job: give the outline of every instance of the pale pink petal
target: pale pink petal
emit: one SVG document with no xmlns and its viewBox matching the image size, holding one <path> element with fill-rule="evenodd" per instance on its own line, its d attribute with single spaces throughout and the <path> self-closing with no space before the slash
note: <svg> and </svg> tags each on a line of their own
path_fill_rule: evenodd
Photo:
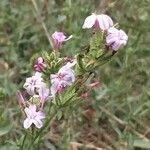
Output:
<svg viewBox="0 0 150 150">
<path fill-rule="evenodd" d="M 39 95 L 42 102 L 44 103 L 47 99 L 49 96 L 49 89 L 47 87 L 43 86 L 41 87 L 40 87 L 39 91 Z"/>
<path fill-rule="evenodd" d="M 31 119 L 27 118 L 25 119 L 23 125 L 25 129 L 26 127 L 26 129 L 30 127 L 32 124 L 33 123 Z"/>
<path fill-rule="evenodd" d="M 69 68 L 70 68 L 74 66 L 75 64 L 76 66 L 77 61 L 75 59 L 71 62 L 69 62 L 65 65 Z"/>
<path fill-rule="evenodd" d="M 36 105 L 30 105 L 29 107 L 30 111 L 34 112 L 32 113 L 36 112 Z"/>
<path fill-rule="evenodd" d="M 41 79 L 42 73 L 39 72 L 35 72 L 34 78 L 35 77 L 37 79 Z"/>
<path fill-rule="evenodd" d="M 44 125 L 43 124 L 41 120 L 38 120 L 34 119 L 33 121 L 34 125 L 38 128 L 40 128 Z"/>
<path fill-rule="evenodd" d="M 88 28 L 89 28 L 93 27 L 96 21 L 96 16 L 97 15 L 93 14 L 91 15 L 86 18 L 82 27 L 83 29 Z"/>
<path fill-rule="evenodd" d="M 26 88 L 26 89 L 29 95 L 34 95 L 34 91 L 35 87 L 30 85 Z"/>
<path fill-rule="evenodd" d="M 112 27 L 108 29 L 108 33 L 111 33 L 118 34 L 118 29 L 113 27 Z"/>
<path fill-rule="evenodd" d="M 118 41 L 118 37 L 116 37 L 110 38 L 109 36 L 105 38 L 107 39 L 106 40 L 107 44 L 111 44 L 115 41 Z"/>
<path fill-rule="evenodd" d="M 107 15 L 101 14 L 102 15 L 97 15 L 97 17 L 99 24 L 100 29 L 105 30 L 109 29 L 112 25 L 113 27 L 113 22 L 111 18 Z"/>
<path fill-rule="evenodd" d="M 70 40 L 73 36 L 71 34 L 69 37 L 64 40 L 65 41 L 66 41 Z"/>
<path fill-rule="evenodd" d="M 116 51 L 122 46 L 118 43 L 116 42 L 112 44 L 112 49 Z"/>
<path fill-rule="evenodd" d="M 28 117 L 32 116 L 33 112 L 32 114 L 32 110 L 26 107 L 24 110 L 27 116 Z"/>
<path fill-rule="evenodd" d="M 108 35 L 106 37 L 106 43 L 113 49 L 111 50 L 115 50 L 115 51 L 127 44 L 128 37 L 124 31 L 123 30 L 119 30 L 113 27 L 111 27 L 108 31 Z"/>
<path fill-rule="evenodd" d="M 53 39 L 59 41 L 57 42 L 61 42 L 65 41 L 66 37 L 63 32 L 57 32 L 57 31 L 53 33 L 52 36 Z"/>
<path fill-rule="evenodd" d="M 59 77 L 58 76 L 57 74 L 56 74 L 51 74 L 50 77 L 51 80 Z"/>
<path fill-rule="evenodd" d="M 59 84 L 58 82 L 53 82 L 52 86 L 51 87 L 51 94 L 54 96 L 57 92 Z"/>
<path fill-rule="evenodd" d="M 38 63 L 43 63 L 43 58 L 41 57 L 38 58 Z"/>
<path fill-rule="evenodd" d="M 25 105 L 25 100 L 21 92 L 19 91 L 17 91 L 17 95 L 19 100 L 19 104 L 22 105 L 22 104 Z"/>
<path fill-rule="evenodd" d="M 39 111 L 39 112 L 36 113 L 37 116 L 35 118 L 36 120 L 40 120 L 45 118 L 45 113 Z"/>
<path fill-rule="evenodd" d="M 126 33 L 122 30 L 119 31 L 120 37 L 120 39 L 123 40 L 127 41 L 128 39 L 128 35 L 127 37 Z"/>
</svg>

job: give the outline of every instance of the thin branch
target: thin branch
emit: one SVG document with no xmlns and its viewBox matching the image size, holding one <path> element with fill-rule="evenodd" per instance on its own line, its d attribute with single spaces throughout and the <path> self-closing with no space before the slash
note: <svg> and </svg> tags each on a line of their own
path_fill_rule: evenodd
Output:
<svg viewBox="0 0 150 150">
<path fill-rule="evenodd" d="M 35 0 L 31 0 L 37 14 L 37 18 L 38 18 L 43 28 L 49 42 L 52 48 L 53 48 L 53 42 L 52 41 L 49 33 L 45 23 L 44 22 L 39 12 L 39 10 L 37 4 Z"/>
</svg>

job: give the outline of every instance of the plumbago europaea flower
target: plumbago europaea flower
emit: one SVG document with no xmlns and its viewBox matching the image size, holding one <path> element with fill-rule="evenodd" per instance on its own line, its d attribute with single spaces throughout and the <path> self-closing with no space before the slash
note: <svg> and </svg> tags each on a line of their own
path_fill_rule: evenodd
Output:
<svg viewBox="0 0 150 150">
<path fill-rule="evenodd" d="M 52 37 L 54 41 L 54 48 L 56 49 L 60 49 L 62 45 L 63 42 L 67 41 L 72 38 L 72 35 L 71 35 L 67 38 L 64 34 L 64 32 L 59 32 L 55 31 L 52 35 Z"/>
<path fill-rule="evenodd" d="M 45 113 L 42 112 L 37 110 L 37 106 L 35 105 L 30 105 L 30 106 L 25 108 L 24 110 L 26 114 L 27 117 L 24 121 L 24 128 L 26 128 L 26 129 L 30 127 L 31 125 L 35 125 L 36 128 L 41 128 L 43 124 L 42 121 L 42 119 L 46 118 L 45 117 Z"/>
<path fill-rule="evenodd" d="M 45 86 L 45 82 L 44 84 L 43 79 L 41 76 L 43 75 L 41 73 L 37 72 L 36 71 L 35 75 L 34 75 L 31 77 L 27 78 L 25 84 L 22 86 L 27 90 L 28 94 L 33 95 L 35 95 L 36 90 L 40 88 L 41 86 Z"/>
<path fill-rule="evenodd" d="M 106 39 L 107 44 L 111 47 L 112 50 L 116 51 L 120 48 L 126 45 L 127 43 L 128 37 L 124 31 L 123 30 L 119 30 L 113 27 L 112 27 L 110 28 L 109 28 Z"/>
<path fill-rule="evenodd" d="M 63 58 L 60 54 L 60 50 L 62 46 L 62 43 L 67 41 L 72 38 L 72 35 L 67 38 L 63 32 L 53 32 L 52 36 L 54 44 L 54 48 L 52 53 L 42 52 L 37 58 L 33 66 L 35 72 L 33 76 L 27 78 L 23 86 L 27 94 L 29 94 L 28 98 L 24 98 L 21 92 L 18 92 L 19 103 L 23 110 L 25 117 L 23 125 L 26 129 L 32 127 L 32 129 L 37 128 L 41 128 L 45 122 L 46 124 L 44 127 L 51 121 L 49 119 L 52 114 L 50 112 L 50 107 L 47 110 L 47 106 L 52 106 L 56 109 L 56 116 L 59 109 L 75 104 L 82 99 L 84 99 L 89 96 L 89 90 L 96 88 L 99 84 L 99 82 L 95 76 L 96 75 L 92 76 L 100 66 L 106 63 L 111 60 L 115 53 L 121 48 L 127 44 L 128 37 L 126 33 L 122 30 L 115 28 L 113 21 L 108 15 L 102 14 L 92 14 L 86 18 L 83 24 L 82 29 L 91 29 L 93 34 L 90 38 L 90 42 L 81 53 L 79 52 L 73 57 L 68 56 Z M 90 84 L 88 80 L 95 81 Z"/>
<path fill-rule="evenodd" d="M 74 81 L 75 83 L 75 73 L 73 69 L 70 68 L 73 67 L 75 64 L 75 62 L 70 63 L 69 61 L 66 65 L 59 69 L 61 70 L 57 71 L 59 72 L 55 74 L 51 74 L 50 77 L 52 85 L 51 87 L 51 91 L 52 95 L 55 95 L 58 91 L 58 93 L 62 92 L 65 88 L 65 87 L 73 84 Z"/>
<path fill-rule="evenodd" d="M 94 14 L 96 13 L 91 13 L 93 14 L 91 15 L 86 18 L 82 27 L 83 29 L 87 28 L 91 28 L 94 27 L 98 29 L 105 30 L 106 30 L 113 26 L 113 22 L 111 18 L 107 15 L 103 14 L 99 15 Z"/>
</svg>

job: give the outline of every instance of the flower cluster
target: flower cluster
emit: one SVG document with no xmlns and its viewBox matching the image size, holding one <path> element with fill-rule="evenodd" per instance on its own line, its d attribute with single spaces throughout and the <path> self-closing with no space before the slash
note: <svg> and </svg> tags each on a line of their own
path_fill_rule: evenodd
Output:
<svg viewBox="0 0 150 150">
<path fill-rule="evenodd" d="M 128 37 L 124 31 L 122 30 L 118 30 L 118 29 L 114 27 L 112 19 L 107 15 L 103 14 L 99 15 L 97 15 L 93 13 L 92 15 L 87 17 L 84 22 L 83 26 L 84 30 L 86 28 L 90 28 L 94 27 L 94 28 L 102 30 L 103 32 L 105 31 L 107 35 L 106 36 L 106 42 L 109 47 L 114 51 L 116 51 L 123 46 L 127 44 Z"/>
<path fill-rule="evenodd" d="M 69 62 L 65 65 L 59 69 L 58 73 L 50 75 L 50 79 L 49 82 L 51 83 L 51 87 L 49 89 L 47 86 L 42 77 L 42 73 L 41 72 L 43 67 L 47 66 L 46 65 L 44 62 L 43 58 L 39 57 L 36 62 L 34 66 L 35 69 L 36 67 L 36 71 L 35 73 L 32 77 L 26 78 L 26 81 L 23 86 L 26 90 L 30 97 L 28 101 L 25 101 L 25 100 L 22 93 L 19 90 L 18 92 L 19 104 L 24 107 L 24 111 L 26 116 L 26 118 L 24 121 L 24 128 L 28 128 L 32 125 L 33 125 L 37 128 L 41 128 L 43 124 L 42 121 L 45 117 L 45 113 L 41 111 L 43 108 L 45 102 L 54 98 L 56 94 L 61 93 L 65 88 L 66 87 L 72 84 L 75 80 L 75 75 L 74 70 L 70 67 L 73 67 L 74 66 L 76 62 L 75 61 Z M 37 100 L 35 103 L 34 100 Z"/>
<path fill-rule="evenodd" d="M 47 53 L 37 58 L 33 66 L 35 72 L 33 76 L 27 78 L 23 86 L 26 91 L 28 99 L 26 100 L 23 95 L 20 91 L 18 92 L 19 104 L 23 107 L 23 111 L 26 117 L 23 124 L 26 129 L 32 126 L 32 127 L 41 128 L 43 125 L 43 120 L 46 116 L 44 110 L 45 103 L 50 103 L 58 99 L 62 98 L 62 94 L 66 92 L 67 94 L 66 99 L 69 98 L 63 104 L 70 102 L 70 99 L 76 99 L 80 97 L 83 98 L 87 97 L 87 91 L 98 86 L 100 81 L 96 81 L 88 85 L 87 90 L 86 89 L 85 83 L 95 68 L 107 62 L 113 56 L 108 54 L 105 47 L 107 47 L 115 52 L 127 43 L 128 37 L 124 31 L 116 28 L 115 27 L 111 18 L 104 14 L 99 15 L 93 14 L 87 17 L 84 21 L 83 28 L 94 28 L 95 34 L 91 38 L 90 47 L 87 52 L 81 58 L 79 53 L 74 57 L 68 57 L 61 58 L 57 51 L 62 47 L 62 43 L 72 38 L 72 35 L 67 38 L 63 32 L 53 32 L 52 36 L 54 44 L 54 51 L 50 54 Z M 71 85 L 70 91 L 64 90 Z M 81 81 L 83 81 L 81 85 Z M 71 93 L 67 93 L 68 91 Z"/>
</svg>

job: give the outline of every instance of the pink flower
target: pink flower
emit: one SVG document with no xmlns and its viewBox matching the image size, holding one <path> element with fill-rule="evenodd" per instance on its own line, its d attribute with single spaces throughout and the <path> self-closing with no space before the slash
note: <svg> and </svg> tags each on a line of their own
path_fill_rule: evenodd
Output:
<svg viewBox="0 0 150 150">
<path fill-rule="evenodd" d="M 110 46 L 112 50 L 116 51 L 120 48 L 126 45 L 127 43 L 128 37 L 124 31 L 123 30 L 119 30 L 113 27 L 111 27 L 108 31 L 108 33 L 106 39 L 107 44 Z"/>
<path fill-rule="evenodd" d="M 88 28 L 92 28 L 94 26 L 96 28 L 100 28 L 102 30 L 106 30 L 113 26 L 113 22 L 111 18 L 107 15 L 103 14 L 99 15 L 97 15 L 93 13 L 91 14 L 93 15 L 91 15 L 86 18 L 82 27 L 83 29 Z"/>
<path fill-rule="evenodd" d="M 72 35 L 67 38 L 66 37 L 63 32 L 57 32 L 57 31 L 53 33 L 52 36 L 52 37 L 54 41 L 54 48 L 56 49 L 60 49 L 63 42 L 67 41 L 72 38 Z"/>
<path fill-rule="evenodd" d="M 46 86 L 45 84 L 44 86 L 42 86 L 37 90 L 36 94 L 31 97 L 30 101 L 32 101 L 32 99 L 35 99 L 33 98 L 38 99 L 39 99 L 39 100 L 41 104 L 41 107 L 42 109 L 46 101 L 50 100 L 54 97 L 50 94 L 50 91 Z"/>
<path fill-rule="evenodd" d="M 27 117 L 24 121 L 24 125 L 23 123 L 25 129 L 29 128 L 32 124 L 34 124 L 36 128 L 40 128 L 44 125 L 43 124 L 41 120 L 45 118 L 45 114 L 43 112 L 39 111 L 36 110 L 36 105 L 30 105 L 27 109 L 27 106 L 24 110 L 26 114 Z"/>
<path fill-rule="evenodd" d="M 51 87 L 51 94 L 54 95 L 58 92 L 62 92 L 66 86 L 73 85 L 71 84 L 75 81 L 75 77 L 74 72 L 70 67 L 70 62 L 68 65 L 68 63 L 60 69 L 57 74 L 51 74 L 51 76 L 50 77 L 52 86 Z"/>
<path fill-rule="evenodd" d="M 23 86 L 27 91 L 30 95 L 34 95 L 37 88 L 37 91 L 41 86 L 45 86 L 45 82 L 44 84 L 43 80 L 42 76 L 41 78 L 42 74 L 38 72 L 36 72 L 34 76 L 27 78 L 25 84 Z"/>
<path fill-rule="evenodd" d="M 42 86 L 39 90 L 40 91 L 38 91 L 41 102 L 44 103 L 50 98 L 52 98 L 50 95 L 50 91 L 46 86 Z"/>
<path fill-rule="evenodd" d="M 46 68 L 46 63 L 45 65 L 44 61 L 42 57 L 39 57 L 36 62 L 34 66 L 35 71 L 42 72 L 43 69 Z"/>
<path fill-rule="evenodd" d="M 19 91 L 17 91 L 17 95 L 19 100 L 19 104 L 21 105 L 25 105 L 25 101 L 23 96 L 21 92 Z"/>
</svg>

